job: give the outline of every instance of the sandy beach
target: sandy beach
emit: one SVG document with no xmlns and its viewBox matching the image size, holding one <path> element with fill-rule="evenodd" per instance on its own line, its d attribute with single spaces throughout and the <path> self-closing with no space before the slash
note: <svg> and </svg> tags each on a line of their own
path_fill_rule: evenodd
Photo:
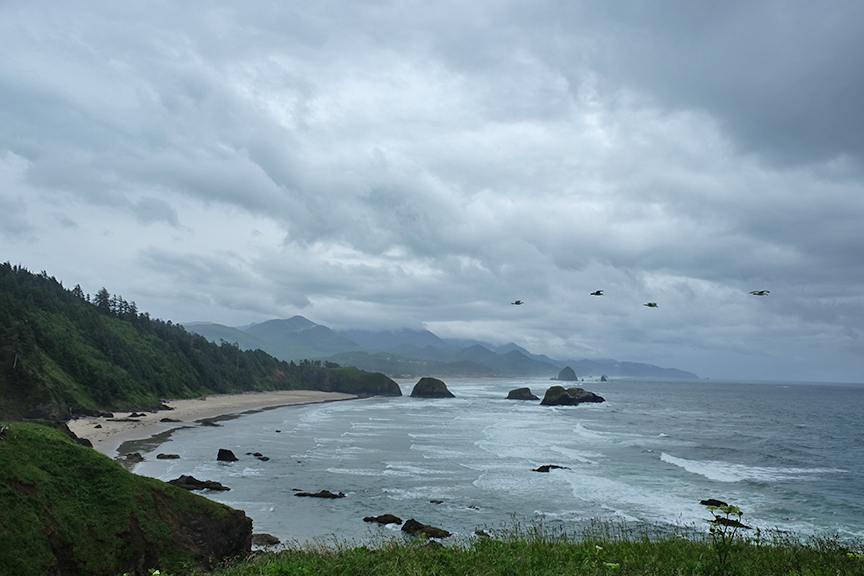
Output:
<svg viewBox="0 0 864 576">
<path fill-rule="evenodd" d="M 289 405 L 316 403 L 353 399 L 358 396 L 348 394 L 310 390 L 293 390 L 231 395 L 217 395 L 196 399 L 172 400 L 164 403 L 174 409 L 152 413 L 136 418 L 129 418 L 130 412 L 114 412 L 114 418 L 83 418 L 69 421 L 68 426 L 78 437 L 90 440 L 96 450 L 112 458 L 118 455 L 117 450 L 124 442 L 145 439 L 177 428 L 200 425 L 200 421 L 224 416 Z M 166 418 L 176 421 L 170 422 L 161 422 Z"/>
</svg>

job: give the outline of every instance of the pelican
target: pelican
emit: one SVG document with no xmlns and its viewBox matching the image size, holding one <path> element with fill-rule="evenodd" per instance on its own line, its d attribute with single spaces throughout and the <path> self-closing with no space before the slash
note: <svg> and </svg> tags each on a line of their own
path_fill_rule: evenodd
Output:
<svg viewBox="0 0 864 576">
<path fill-rule="evenodd" d="M 603 296 L 603 290 L 597 290 L 595 291 L 590 293 L 590 295 L 595 296 Z"/>
<path fill-rule="evenodd" d="M 644 306 L 653 308 L 657 308 L 658 306 L 659 305 L 655 302 L 647 302 L 649 303 L 645 303 Z"/>
<path fill-rule="evenodd" d="M 511 303 L 513 305 L 522 305 L 523 303 L 523 301 L 521 300 L 517 300 Z"/>
<path fill-rule="evenodd" d="M 767 294 L 771 292 L 767 290 L 755 290 L 750 292 L 751 295 L 761 296 L 765 296 Z"/>
</svg>

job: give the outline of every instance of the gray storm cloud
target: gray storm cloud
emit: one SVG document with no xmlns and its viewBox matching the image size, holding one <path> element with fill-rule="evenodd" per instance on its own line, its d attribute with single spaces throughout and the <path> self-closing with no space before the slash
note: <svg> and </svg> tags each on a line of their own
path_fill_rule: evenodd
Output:
<svg viewBox="0 0 864 576">
<path fill-rule="evenodd" d="M 197 3 L 157 6 L 98 3 L 8 3 L 0 7 L 0 231 L 5 258 L 94 291 L 104 285 L 154 314 L 177 321 L 208 320 L 236 325 L 299 313 L 333 327 L 427 327 L 442 335 L 510 342 L 558 357 L 610 357 L 679 367 L 712 377 L 861 379 L 862 276 L 862 140 L 863 8 L 857 3 L 730 2 L 719 6 L 594 2 L 362 3 L 327 1 L 304 5 Z M 752 299 L 748 290 L 771 289 L 771 299 Z M 508 306 L 515 297 L 527 301 L 519 311 Z M 600 287 L 607 291 L 603 299 L 586 296 Z"/>
</svg>

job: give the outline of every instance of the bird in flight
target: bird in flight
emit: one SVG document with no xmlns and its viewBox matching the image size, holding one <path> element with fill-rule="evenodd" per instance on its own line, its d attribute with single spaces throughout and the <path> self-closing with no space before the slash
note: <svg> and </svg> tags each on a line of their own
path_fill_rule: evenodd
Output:
<svg viewBox="0 0 864 576">
<path fill-rule="evenodd" d="M 751 295 L 761 296 L 765 296 L 767 294 L 771 292 L 767 290 L 755 290 L 750 292 Z"/>
<path fill-rule="evenodd" d="M 595 291 L 590 293 L 590 295 L 595 296 L 603 296 L 603 290 L 597 290 Z"/>
<path fill-rule="evenodd" d="M 517 300 L 511 303 L 513 305 L 522 305 L 523 303 L 523 301 L 521 300 Z"/>
<path fill-rule="evenodd" d="M 645 303 L 644 306 L 653 308 L 657 308 L 658 306 L 659 305 L 655 302 L 647 302 L 649 303 Z"/>
</svg>

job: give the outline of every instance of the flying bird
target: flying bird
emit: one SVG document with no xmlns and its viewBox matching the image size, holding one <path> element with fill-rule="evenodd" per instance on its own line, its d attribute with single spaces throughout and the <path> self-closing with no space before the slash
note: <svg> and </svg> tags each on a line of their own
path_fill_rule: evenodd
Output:
<svg viewBox="0 0 864 576">
<path fill-rule="evenodd" d="M 645 303 L 644 306 L 653 308 L 657 308 L 658 306 L 659 305 L 655 302 L 647 302 L 649 303 Z"/>
<path fill-rule="evenodd" d="M 523 303 L 523 301 L 521 300 L 517 300 L 511 303 L 513 305 L 522 305 Z"/>
<path fill-rule="evenodd" d="M 771 292 L 767 290 L 755 290 L 750 292 L 751 295 L 761 296 L 765 296 L 767 294 Z"/>
<path fill-rule="evenodd" d="M 603 296 L 603 290 L 597 290 L 595 291 L 590 293 L 590 295 L 595 296 Z"/>
</svg>

